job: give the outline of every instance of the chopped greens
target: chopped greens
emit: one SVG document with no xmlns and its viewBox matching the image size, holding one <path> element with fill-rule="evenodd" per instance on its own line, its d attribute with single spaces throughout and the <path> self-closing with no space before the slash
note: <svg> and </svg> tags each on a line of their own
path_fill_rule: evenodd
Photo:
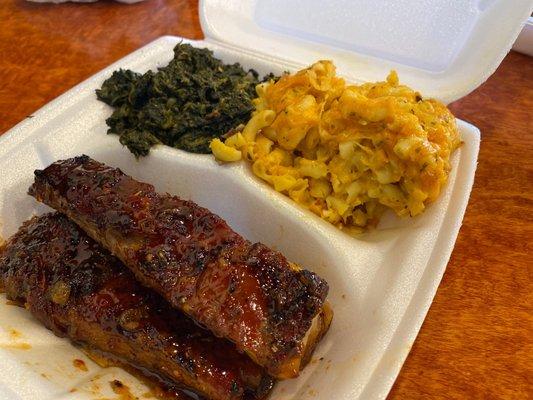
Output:
<svg viewBox="0 0 533 400">
<path fill-rule="evenodd" d="M 229 65 L 215 58 L 210 50 L 195 48 L 187 44 L 180 43 L 174 49 L 174 58 L 167 66 L 160 68 L 157 72 L 149 71 L 144 74 L 122 69 L 114 72 L 96 92 L 98 99 L 115 108 L 114 113 L 105 121 L 109 127 L 108 133 L 118 134 L 120 142 L 138 157 L 147 155 L 154 144 L 161 143 L 195 153 L 210 153 L 209 144 L 213 138 L 218 138 L 239 125 L 247 122 L 253 109 L 252 100 L 255 96 L 255 87 L 259 82 L 257 73 L 253 70 L 245 71 L 238 63 Z"/>
</svg>

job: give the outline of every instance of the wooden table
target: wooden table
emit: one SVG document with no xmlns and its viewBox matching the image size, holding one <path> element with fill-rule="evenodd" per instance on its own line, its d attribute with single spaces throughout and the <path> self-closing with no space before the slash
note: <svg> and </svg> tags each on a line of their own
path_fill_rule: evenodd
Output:
<svg viewBox="0 0 533 400">
<path fill-rule="evenodd" d="M 474 188 L 456 246 L 435 299 L 419 335 L 389 397 L 393 399 L 525 399 L 533 394 L 533 319 L 532 315 L 533 161 L 533 129 L 531 112 L 533 108 L 533 59 L 511 51 L 493 76 L 476 91 L 451 106 L 455 115 L 476 125 L 482 132 L 481 150 Z M 161 35 L 172 34 L 192 38 L 202 38 L 195 1 L 177 0 L 151 0 L 131 6 L 105 1 L 94 4 L 37 5 L 20 0 L 3 0 L 0 9 L 0 132 L 3 132 L 66 90 L 118 59 Z"/>
</svg>

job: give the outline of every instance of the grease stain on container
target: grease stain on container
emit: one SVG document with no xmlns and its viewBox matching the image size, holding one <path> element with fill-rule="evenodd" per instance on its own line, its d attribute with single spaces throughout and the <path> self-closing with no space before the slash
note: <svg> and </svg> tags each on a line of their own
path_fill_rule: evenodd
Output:
<svg viewBox="0 0 533 400">
<path fill-rule="evenodd" d="M 74 367 L 79 370 L 85 372 L 89 371 L 88 370 L 87 366 L 83 360 L 79 359 L 74 359 L 72 362 Z"/>
<path fill-rule="evenodd" d="M 96 375 L 89 381 L 90 383 L 90 387 L 89 391 L 96 395 L 97 394 L 101 392 L 101 388 L 97 381 L 102 377 L 100 375 Z"/>
<path fill-rule="evenodd" d="M 112 389 L 115 394 L 119 395 L 119 398 L 116 400 L 135 400 L 138 398 L 137 397 L 133 395 L 130 391 L 129 387 L 121 382 L 121 381 L 115 379 L 115 380 L 109 382 Z"/>
<path fill-rule="evenodd" d="M 32 348 L 32 347 L 30 344 L 26 343 L 12 343 L 14 344 L 1 345 L 0 347 L 2 347 L 6 349 L 24 350 L 28 350 Z"/>
<path fill-rule="evenodd" d="M 9 328 L 8 330 L 9 336 L 11 340 L 17 340 L 22 337 L 22 333 L 19 331 L 13 328 Z"/>
<path fill-rule="evenodd" d="M 21 332 L 13 328 L 8 328 L 7 331 L 9 339 L 9 343 L 0 344 L 0 347 L 5 349 L 24 350 L 28 350 L 32 348 L 30 344 L 23 342 L 18 342 L 23 336 Z"/>
</svg>

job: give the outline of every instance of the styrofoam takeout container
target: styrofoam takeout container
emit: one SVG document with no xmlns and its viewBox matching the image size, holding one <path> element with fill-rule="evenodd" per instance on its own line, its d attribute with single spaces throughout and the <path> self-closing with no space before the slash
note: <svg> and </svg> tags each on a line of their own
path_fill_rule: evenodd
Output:
<svg viewBox="0 0 533 400">
<path fill-rule="evenodd" d="M 331 399 L 342 400 L 385 398 L 393 383 L 425 317 L 451 253 L 463 216 L 474 179 L 480 136 L 478 129 L 462 120 L 457 122 L 465 144 L 452 157 L 453 169 L 441 198 L 419 217 L 400 220 L 388 214 L 377 229 L 357 238 L 348 236 L 257 180 L 244 163 L 219 166 L 211 156 L 192 154 L 163 146 L 153 149 L 148 157 L 138 160 L 112 136 L 106 134 L 105 119 L 112 109 L 97 100 L 93 91 L 119 66 L 143 72 L 166 64 L 171 59 L 173 46 L 181 40 L 199 47 L 210 47 L 224 62 L 238 62 L 261 73 L 293 71 L 318 59 L 333 58 L 342 74 L 352 81 L 383 79 L 391 67 L 398 70 L 401 80 L 425 94 L 449 102 L 473 90 L 495 69 L 513 41 L 532 6 L 529 1 L 491 1 L 399 0 L 392 2 L 348 1 L 325 2 L 317 0 L 271 1 L 212 0 L 200 3 L 201 23 L 208 39 L 193 42 L 175 37 L 162 37 L 119 61 L 64 94 L 0 137 L 0 234 L 6 239 L 32 214 L 49 211 L 26 194 L 36 168 L 42 168 L 54 161 L 84 153 L 121 169 L 138 179 L 153 183 L 157 189 L 191 199 L 222 216 L 238 232 L 253 241 L 261 241 L 326 278 L 331 287 L 329 299 L 336 314 L 330 331 L 318 348 L 314 359 L 298 379 L 278 383 L 271 397 L 275 400 Z M 120 368 L 100 369 L 66 340 L 57 338 L 21 308 L 10 306 L 0 297 L 0 399 L 87 399 L 113 396 L 108 381 L 121 378 L 139 396 L 147 388 Z M 90 370 L 78 371 L 71 362 L 77 358 L 85 360 Z"/>
</svg>

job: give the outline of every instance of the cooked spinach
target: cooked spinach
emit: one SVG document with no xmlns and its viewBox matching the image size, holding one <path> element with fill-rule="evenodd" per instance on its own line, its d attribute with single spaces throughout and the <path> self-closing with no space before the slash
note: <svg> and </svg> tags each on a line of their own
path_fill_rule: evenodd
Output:
<svg viewBox="0 0 533 400">
<path fill-rule="evenodd" d="M 245 71 L 238 63 L 229 65 L 215 58 L 210 50 L 195 48 L 188 44 L 179 43 L 174 49 L 174 57 L 170 63 L 156 72 L 149 71 L 144 74 L 122 69 L 114 72 L 96 92 L 98 99 L 115 108 L 112 114 L 106 121 L 109 128 L 107 132 L 119 135 L 120 142 L 138 157 L 147 155 L 154 144 L 161 143 L 195 153 L 209 153 L 209 142 L 214 138 L 219 138 L 230 130 L 247 121 L 253 109 L 252 100 L 255 96 L 255 87 L 259 82 L 257 73 L 253 70 Z"/>
</svg>

